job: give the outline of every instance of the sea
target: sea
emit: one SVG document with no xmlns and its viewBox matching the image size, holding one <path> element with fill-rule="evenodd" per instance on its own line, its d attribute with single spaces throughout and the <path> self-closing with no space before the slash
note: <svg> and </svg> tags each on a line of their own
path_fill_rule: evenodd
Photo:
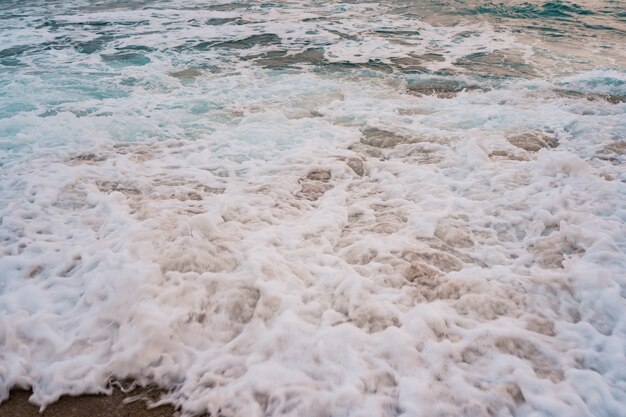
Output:
<svg viewBox="0 0 626 417">
<path fill-rule="evenodd" d="M 105 393 L 122 384 L 160 387 L 160 403 L 172 403 L 184 416 L 263 417 L 626 417 L 626 3 L 622 0 L 396 0 L 372 1 L 140 0 L 0 0 L 0 403 L 16 388 L 32 389 L 31 401 L 43 408 L 65 395 Z"/>
</svg>

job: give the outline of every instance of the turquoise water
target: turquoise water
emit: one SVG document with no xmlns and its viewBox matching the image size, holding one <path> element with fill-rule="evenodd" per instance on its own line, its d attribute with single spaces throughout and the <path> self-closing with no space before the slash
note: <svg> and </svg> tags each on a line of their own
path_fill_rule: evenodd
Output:
<svg viewBox="0 0 626 417">
<path fill-rule="evenodd" d="M 398 80 L 410 80 L 413 74 L 449 77 L 451 83 L 464 84 L 463 77 L 489 84 L 494 77 L 506 79 L 552 78 L 556 75 L 581 72 L 597 67 L 622 71 L 624 58 L 621 46 L 625 23 L 620 2 L 588 2 L 577 4 L 567 2 L 471 3 L 459 2 L 391 3 L 338 5 L 318 3 L 312 8 L 265 3 L 231 3 L 200 6 L 192 2 L 123 3 L 29 2 L 27 6 L 4 2 L 2 12 L 3 40 L 0 52 L 1 117 L 3 121 L 2 140 L 16 145 L 14 137 L 37 120 L 53 126 L 56 116 L 101 117 L 144 111 L 134 100 L 134 94 L 142 91 L 172 95 L 185 90 L 195 82 L 194 70 L 215 79 L 236 74 L 241 71 L 275 73 L 305 71 L 327 76 L 389 77 Z M 569 84 L 565 87 L 583 93 L 590 91 L 623 96 L 622 80 L 600 77 L 581 86 Z M 500 33 L 512 36 L 519 32 L 533 38 L 529 44 L 514 44 L 498 37 Z M 434 22 L 449 19 L 456 27 L 430 26 L 421 35 L 414 22 Z M 567 56 L 576 41 L 589 51 L 585 57 Z M 353 26 L 362 8 L 365 31 Z M 39 140 L 38 145 L 63 143 L 64 139 Z M 377 9 L 386 11 L 380 23 L 373 20 Z M 568 39 L 561 44 L 550 39 L 557 34 Z M 202 112 L 202 104 L 188 109 L 191 114 Z M 32 116 L 28 123 L 11 119 Z M 387 43 L 377 51 L 374 44 L 379 41 Z M 486 35 L 478 26 L 490 24 Z M 179 73 L 176 84 L 169 75 Z M 190 77 L 185 75 L 185 68 L 192 68 Z M 101 104 L 110 109 L 98 111 Z M 458 30 L 465 23 L 469 30 Z M 554 51 L 565 51 L 562 57 Z"/>
</svg>

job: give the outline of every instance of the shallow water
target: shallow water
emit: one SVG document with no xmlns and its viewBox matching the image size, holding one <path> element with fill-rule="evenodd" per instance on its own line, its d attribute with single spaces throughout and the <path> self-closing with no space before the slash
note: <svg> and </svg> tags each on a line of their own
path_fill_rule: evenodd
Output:
<svg viewBox="0 0 626 417">
<path fill-rule="evenodd" d="M 108 392 L 111 381 L 129 379 L 170 389 L 165 398 L 190 415 L 204 412 L 231 416 L 626 416 L 626 245 L 625 162 L 626 140 L 626 12 L 621 2 L 327 2 L 226 3 L 172 0 L 153 2 L 0 2 L 0 389 L 0 399 L 13 387 L 33 387 L 32 401 L 45 406 L 65 394 Z"/>
</svg>

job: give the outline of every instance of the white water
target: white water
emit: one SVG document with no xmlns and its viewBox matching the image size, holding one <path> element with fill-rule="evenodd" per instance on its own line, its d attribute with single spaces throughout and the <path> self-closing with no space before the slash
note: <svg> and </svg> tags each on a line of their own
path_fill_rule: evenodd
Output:
<svg viewBox="0 0 626 417">
<path fill-rule="evenodd" d="M 302 50 L 299 41 L 324 25 L 299 21 L 323 12 L 286 7 L 243 16 L 259 24 L 186 27 L 188 19 L 239 17 L 240 11 L 109 10 L 62 15 L 60 22 L 146 20 L 148 28 L 121 27 L 125 37 L 114 46 L 147 45 L 149 61 L 105 61 L 113 46 L 85 55 L 72 49 L 40 50 L 18 57 L 27 66 L 3 67 L 0 131 L 0 398 L 7 398 L 11 387 L 33 387 L 32 401 L 45 406 L 64 394 L 108 392 L 111 380 L 129 379 L 171 390 L 165 398 L 189 414 L 206 412 L 232 416 L 626 416 L 626 227 L 624 151 L 626 103 L 606 101 L 602 94 L 626 95 L 624 68 L 580 70 L 564 75 L 486 78 L 474 73 L 385 73 L 367 68 L 324 72 L 302 63 L 298 69 L 272 70 L 238 58 L 259 48 L 173 53 L 169 50 L 191 38 L 239 39 L 266 32 L 296 39 L 281 45 L 291 52 Z M 332 25 L 348 33 L 370 33 L 372 25 L 387 25 L 400 32 L 418 24 L 423 30 L 413 46 L 378 39 L 336 40 L 323 50 L 328 62 L 366 63 L 440 51 L 444 58 L 420 63 L 430 70 L 453 69 L 457 59 L 476 52 L 513 51 L 533 62 L 533 49 L 485 23 L 476 36 L 457 37 L 460 27 L 436 27 L 407 18 L 382 17 L 373 23 L 377 8 L 354 4 Z M 419 95 L 408 88 L 441 79 L 479 88 L 445 95 Z M 514 145 L 517 136 L 539 132 L 558 140 L 558 146 L 531 152 Z M 26 28 L 20 42 L 42 42 L 55 36 Z M 21 32 L 3 31 L 3 48 L 16 45 Z M 92 34 L 62 32 L 80 41 Z M 170 33 L 164 26 L 169 20 L 179 22 Z"/>
</svg>

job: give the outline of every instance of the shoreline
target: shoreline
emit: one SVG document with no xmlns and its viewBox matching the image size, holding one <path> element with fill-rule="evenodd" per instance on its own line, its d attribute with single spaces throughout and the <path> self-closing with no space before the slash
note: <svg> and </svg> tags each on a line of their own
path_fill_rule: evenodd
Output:
<svg viewBox="0 0 626 417">
<path fill-rule="evenodd" d="M 0 405 L 0 417 L 96 417 L 175 417 L 179 414 L 172 405 L 163 405 L 149 409 L 145 400 L 138 400 L 126 403 L 123 400 L 132 397 L 148 394 L 151 389 L 137 388 L 131 392 L 124 393 L 118 389 L 113 390 L 112 395 L 99 394 L 95 395 L 63 396 L 56 402 L 47 406 L 43 412 L 39 414 L 39 406 L 27 401 L 33 391 L 17 389 L 11 390 L 9 398 Z"/>
</svg>

